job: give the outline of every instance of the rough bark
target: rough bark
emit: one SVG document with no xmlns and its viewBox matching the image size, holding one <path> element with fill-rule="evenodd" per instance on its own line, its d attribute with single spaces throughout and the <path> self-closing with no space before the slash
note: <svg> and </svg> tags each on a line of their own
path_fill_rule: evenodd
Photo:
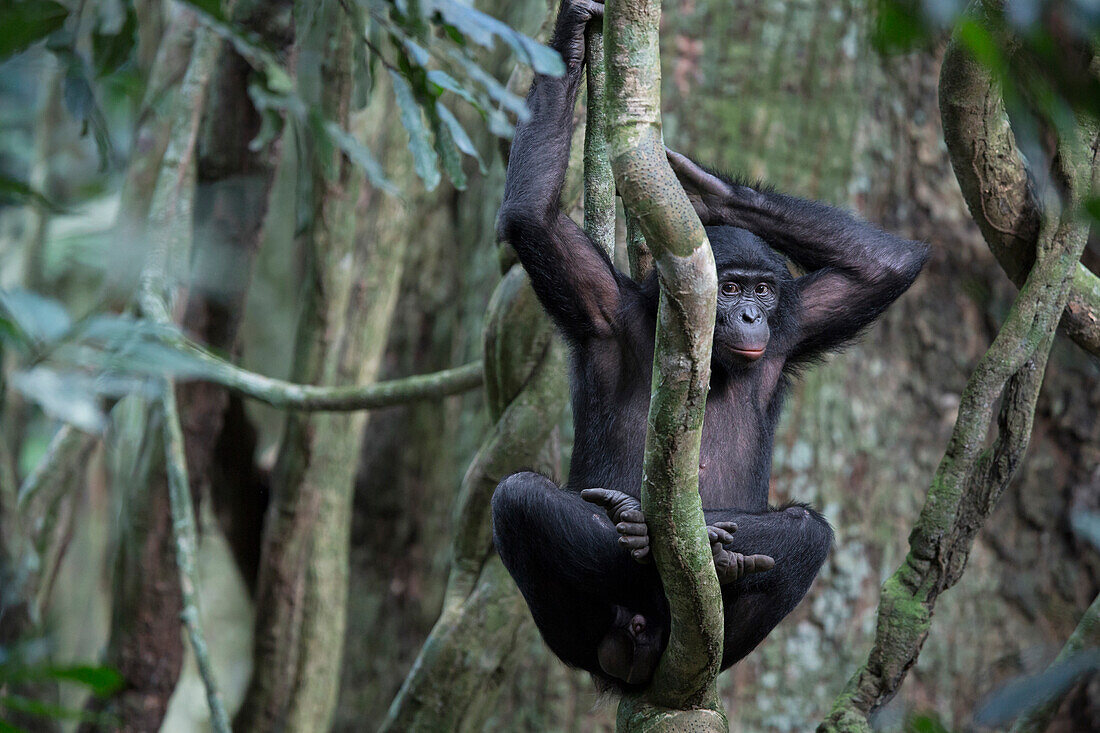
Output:
<svg viewBox="0 0 1100 733">
<path fill-rule="evenodd" d="M 314 730 L 331 725 L 339 684 L 346 616 L 352 483 L 365 414 L 289 415 L 272 479 L 272 502 L 266 519 L 258 587 L 253 677 L 235 725 L 239 730 Z M 394 284 L 400 276 L 403 251 L 386 249 L 372 236 L 357 236 L 355 217 L 357 205 L 385 207 L 381 192 L 358 188 L 359 172 L 340 154 L 330 163 L 334 173 L 330 178 L 316 152 L 308 148 L 297 151 L 301 174 L 311 180 L 309 223 L 301 240 L 307 257 L 292 376 L 296 382 L 333 385 L 369 383 L 378 367 L 394 302 Z M 318 106 L 325 118 L 349 124 L 353 21 L 338 3 L 324 3 L 315 13 L 303 11 L 298 19 L 298 90 L 319 90 Z"/>
<path fill-rule="evenodd" d="M 1088 238 L 1088 226 L 1075 221 L 1077 204 L 1100 178 L 1100 139 L 1091 125 L 1082 125 L 1079 140 L 1061 140 L 1059 160 L 1066 169 L 1067 199 L 1064 213 L 1051 191 L 1041 212 L 1034 263 L 996 339 L 973 372 L 961 398 L 958 417 L 947 450 L 929 490 L 924 507 L 910 536 L 910 550 L 901 566 L 882 586 L 875 642 L 864 666 L 853 676 L 819 729 L 823 731 L 870 730 L 869 716 L 893 697 L 911 667 L 915 664 L 930 628 L 932 614 L 939 594 L 959 581 L 967 562 L 975 535 L 991 514 L 1030 442 L 1036 404 L 1056 326 L 1071 292 L 1075 272 Z M 1001 399 L 997 436 L 991 448 L 984 447 L 996 400 Z"/>
<path fill-rule="evenodd" d="M 718 698 L 715 681 L 722 653 L 722 601 L 708 546 L 698 487 L 698 464 L 703 417 L 710 375 L 710 359 L 717 284 L 713 257 L 701 223 L 665 159 L 660 126 L 660 63 L 659 42 L 660 2 L 612 2 L 607 5 L 604 26 L 608 83 L 609 149 L 611 163 L 625 208 L 637 217 L 658 269 L 661 286 L 641 498 L 655 558 L 672 616 L 670 639 L 649 688 L 641 696 L 626 696 L 619 706 L 619 727 L 624 730 L 671 730 L 688 725 L 709 730 L 726 730 L 728 724 Z"/>
<path fill-rule="evenodd" d="M 211 86 L 209 103 L 198 148 L 195 220 L 197 229 L 191 262 L 190 286 L 182 320 L 183 331 L 219 353 L 236 353 L 237 337 L 272 190 L 279 147 L 278 140 L 261 151 L 249 147 L 261 128 L 261 119 L 250 98 L 251 66 L 228 44 L 223 44 Z M 254 591 L 263 517 L 267 504 L 266 478 L 254 464 L 255 432 L 239 406 L 230 406 L 230 396 L 222 386 L 206 382 L 188 382 L 177 387 L 193 496 L 209 496 L 247 586 Z M 271 3 L 239 0 L 233 4 L 232 21 L 263 40 L 276 52 L 285 52 L 291 41 L 289 2 Z"/>
<path fill-rule="evenodd" d="M 553 329 L 537 301 L 522 268 L 515 264 L 495 291 L 487 316 L 484 347 L 488 404 L 494 424 L 464 478 L 456 505 L 451 567 L 441 615 L 393 703 L 382 731 L 482 730 L 493 711 L 493 702 L 518 661 L 520 635 L 531 625 L 526 605 L 493 550 L 489 499 L 501 479 L 524 466 L 556 476 L 560 469 L 548 456 L 568 393 L 563 351 Z"/>
<path fill-rule="evenodd" d="M 1000 86 L 987 68 L 971 57 L 962 43 L 951 43 L 945 56 L 940 86 L 940 103 L 945 138 L 959 183 L 970 210 L 994 256 L 1011 280 L 1018 286 L 1022 285 L 1034 261 L 1041 216 L 1041 206 L 1016 143 L 1002 99 Z M 1074 272 L 1071 292 L 1062 321 L 1065 331 L 1080 347 L 1100 357 L 1100 279 L 1080 263 Z M 981 2 L 971 6 L 977 18 L 987 21 L 1001 3 Z"/>
<path fill-rule="evenodd" d="M 163 414 L 136 398 L 115 409 L 127 424 L 114 433 L 119 442 L 113 478 L 114 490 L 124 505 L 115 570 L 111 628 L 107 659 L 125 678 L 127 687 L 108 701 L 93 700 L 89 707 L 95 711 L 106 710 L 118 718 L 122 730 L 144 731 L 159 727 L 180 672 L 183 656 L 178 624 L 182 600 L 176 565 L 162 442 Z M 135 168 L 129 172 L 129 205 L 120 210 L 120 236 L 151 231 L 142 278 L 143 291 L 173 301 L 180 290 L 191 240 L 195 170 L 195 149 L 209 80 L 219 45 L 212 31 L 199 26 L 192 10 L 180 10 L 173 18 L 168 35 L 180 40 L 163 49 L 154 67 L 154 76 L 174 79 L 178 53 L 183 53 L 186 38 L 191 40 L 184 71 L 168 100 L 151 100 L 144 128 L 150 130 L 157 143 L 135 158 Z M 147 193 L 139 187 L 155 171 Z M 141 429 L 147 430 L 145 439 L 136 438 Z"/>
</svg>

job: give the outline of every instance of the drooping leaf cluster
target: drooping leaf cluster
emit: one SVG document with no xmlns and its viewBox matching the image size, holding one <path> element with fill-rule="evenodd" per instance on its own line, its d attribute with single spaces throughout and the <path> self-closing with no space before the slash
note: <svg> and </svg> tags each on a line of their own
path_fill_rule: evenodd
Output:
<svg viewBox="0 0 1100 733">
<path fill-rule="evenodd" d="M 1094 60 L 1100 50 L 1100 4 L 1090 0 L 1020 0 L 988 1 L 976 4 L 963 0 L 876 0 L 876 21 L 872 41 L 883 52 L 903 52 L 930 47 L 952 33 L 979 63 L 987 67 L 1000 87 L 1020 149 L 1031 160 L 1041 160 L 1052 133 L 1059 139 L 1069 139 L 1079 117 L 1100 121 L 1100 73 Z M 1100 222 L 1100 192 L 1084 200 L 1085 211 Z"/>
<path fill-rule="evenodd" d="M 526 116 L 524 101 L 480 66 L 479 55 L 501 42 L 539 73 L 558 75 L 564 71 L 561 59 L 555 52 L 459 0 L 321 0 L 338 3 L 356 27 L 354 101 L 359 109 L 369 104 L 381 74 L 387 76 L 407 132 L 416 171 L 428 190 L 436 188 L 444 172 L 460 190 L 467 184 L 462 158 L 471 156 L 484 171 L 484 161 L 456 111 L 462 106 L 472 107 L 495 136 L 510 137 L 512 130 L 508 115 Z M 116 153 L 102 106 L 103 86 L 131 73 L 137 49 L 138 23 L 133 1 L 111 0 L 89 4 L 48 0 L 13 0 L 0 6 L 0 63 L 35 46 L 44 46 L 55 55 L 64 70 L 63 95 L 66 108 L 95 139 L 103 168 L 116 165 Z M 265 41 L 227 15 L 221 0 L 182 0 L 254 67 L 250 96 L 264 120 L 252 147 L 260 150 L 278 137 L 289 124 L 298 135 L 309 135 L 321 154 L 339 149 L 379 187 L 396 194 L 371 151 L 349 131 L 320 113 L 315 89 L 302 89 L 284 58 L 272 51 Z M 0 201 L 46 203 L 45 197 L 11 172 L 0 170 Z M 296 12 L 319 14 L 304 5 Z"/>
<path fill-rule="evenodd" d="M 10 289 L 0 291 L 0 347 L 15 358 L 15 370 L 9 375 L 10 385 L 39 406 L 48 416 L 88 432 L 100 432 L 108 425 L 103 406 L 128 394 L 141 393 L 154 399 L 167 378 L 226 382 L 227 363 L 186 338 L 177 327 L 127 315 L 97 314 L 75 319 L 60 301 L 26 290 Z"/>
</svg>

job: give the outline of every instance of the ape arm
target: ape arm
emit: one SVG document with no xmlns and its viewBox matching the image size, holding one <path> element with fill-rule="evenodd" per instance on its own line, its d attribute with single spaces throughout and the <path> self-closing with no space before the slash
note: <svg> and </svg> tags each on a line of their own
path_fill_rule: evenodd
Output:
<svg viewBox="0 0 1100 733">
<path fill-rule="evenodd" d="M 783 345 L 792 360 L 810 358 L 851 338 L 868 325 L 912 284 L 928 256 L 927 244 L 900 239 L 835 208 L 773 192 L 757 190 L 709 172 L 678 153 L 668 151 L 670 161 L 694 203 L 705 225 L 731 225 L 752 231 L 808 272 L 796 281 L 800 296 L 799 327 L 791 343 Z"/>
<path fill-rule="evenodd" d="M 570 339 L 577 341 L 610 335 L 617 316 L 620 294 L 617 275 L 609 259 L 561 209 L 559 202 L 567 168 L 573 127 L 573 110 L 582 76 L 584 53 L 584 30 L 588 21 L 602 14 L 602 4 L 573 0 L 564 4 L 550 46 L 562 54 L 567 73 L 561 79 L 537 75 L 527 99 L 531 117 L 517 127 L 508 164 L 504 198 L 498 220 L 498 235 L 512 245 L 529 276 L 542 305 Z"/>
</svg>

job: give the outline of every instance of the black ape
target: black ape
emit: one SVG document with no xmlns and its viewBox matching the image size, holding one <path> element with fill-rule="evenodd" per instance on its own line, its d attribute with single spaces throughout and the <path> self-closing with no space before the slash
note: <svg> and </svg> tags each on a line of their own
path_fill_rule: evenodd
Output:
<svg viewBox="0 0 1100 733">
<path fill-rule="evenodd" d="M 498 231 L 515 248 L 540 300 L 571 346 L 575 442 L 569 479 L 564 489 L 537 473 L 518 473 L 502 481 L 493 496 L 494 543 L 526 599 L 545 641 L 560 658 L 619 688 L 647 683 L 668 637 L 668 611 L 657 573 L 648 561 L 648 539 L 638 500 L 649 400 L 658 290 L 655 273 L 640 285 L 621 273 L 558 206 L 568 158 L 574 105 L 582 73 L 585 23 L 601 14 L 602 5 L 586 0 L 564 0 L 551 45 L 562 54 L 568 68 L 564 78 L 537 77 L 528 97 L 532 117 L 516 129 Z M 719 286 L 711 388 L 706 407 L 699 472 L 700 492 L 723 593 L 726 618 L 723 669 L 747 655 L 804 596 L 827 555 L 833 536 L 827 521 L 807 506 L 768 507 L 768 491 L 773 435 L 789 377 L 798 367 L 855 336 L 911 285 L 927 257 L 926 245 L 899 239 L 830 207 L 725 181 L 671 151 L 668 157 L 707 228 L 717 265 Z M 775 247 L 809 274 L 794 279 Z"/>
</svg>

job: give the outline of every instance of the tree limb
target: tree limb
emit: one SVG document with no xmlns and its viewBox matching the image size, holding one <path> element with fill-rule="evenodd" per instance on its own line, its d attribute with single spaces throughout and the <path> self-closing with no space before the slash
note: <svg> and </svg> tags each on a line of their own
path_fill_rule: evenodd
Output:
<svg viewBox="0 0 1100 733">
<path fill-rule="evenodd" d="M 968 206 L 990 249 L 1005 272 L 1018 287 L 1022 285 L 1034 261 L 1041 216 L 1040 206 L 1015 140 L 1001 95 L 1001 89 L 988 68 L 974 59 L 961 43 L 953 40 L 945 54 L 940 77 L 940 107 L 945 139 L 955 173 Z M 1061 322 L 1068 336 L 1089 353 L 1100 356 L 1100 278 L 1079 263 L 1074 269 L 1071 292 Z M 983 2 L 974 6 L 979 14 L 990 12 Z"/>
<path fill-rule="evenodd" d="M 345 412 L 374 409 L 403 404 L 418 400 L 437 399 L 481 387 L 483 377 L 483 362 L 477 361 L 447 370 L 365 385 L 331 386 L 300 384 L 259 375 L 217 357 L 191 342 L 176 344 L 187 353 L 188 357 L 202 362 L 205 370 L 201 377 L 220 383 L 231 390 L 278 408 L 305 411 Z"/>
<path fill-rule="evenodd" d="M 215 677 L 201 622 L 198 606 L 195 552 L 198 544 L 198 540 L 184 448 L 184 441 L 176 402 L 174 386 L 166 379 L 163 384 L 162 403 L 165 419 L 166 466 L 173 526 L 183 603 L 181 617 L 191 643 L 198 669 L 202 678 L 211 715 L 211 726 L 216 733 L 231 733 L 231 725 Z"/>
<path fill-rule="evenodd" d="M 937 596 L 960 579 L 976 534 L 990 514 L 1026 450 L 1031 433 L 1034 410 L 1055 329 L 1069 296 L 1072 280 L 1087 239 L 1088 226 L 1075 220 L 1075 209 L 1082 194 L 1098 184 L 1100 139 L 1093 128 L 1081 125 L 1079 140 L 1061 140 L 1060 156 L 1070 170 L 1065 210 L 1051 191 L 1040 214 L 1035 261 L 996 339 L 973 371 L 961 399 L 959 414 L 948 447 L 933 479 L 924 506 L 909 539 L 910 549 L 903 563 L 884 584 L 880 601 L 875 641 L 866 663 L 849 681 L 818 731 L 869 731 L 868 716 L 892 698 L 917 658 L 929 631 Z M 989 424 L 999 397 L 998 435 L 991 448 L 985 448 Z"/>
<path fill-rule="evenodd" d="M 616 203 L 614 178 L 607 152 L 606 80 L 603 45 L 600 28 L 594 23 L 587 26 L 585 34 L 587 99 L 584 150 L 584 228 L 589 237 L 613 259 L 615 247 Z"/>
<path fill-rule="evenodd" d="M 639 697 L 625 697 L 619 708 L 619 728 L 632 731 L 682 728 L 690 724 L 709 731 L 729 728 L 714 685 L 722 656 L 723 628 L 721 596 L 706 538 L 705 523 L 698 491 L 698 467 L 701 433 L 710 373 L 710 360 L 717 286 L 714 259 L 703 227 L 666 160 L 660 130 L 659 0 L 608 1 L 604 22 L 608 81 L 609 143 L 611 163 L 624 205 L 637 219 L 654 256 L 661 282 L 651 399 L 644 462 L 642 497 L 655 560 L 671 610 L 671 635 L 650 687 Z"/>
</svg>

